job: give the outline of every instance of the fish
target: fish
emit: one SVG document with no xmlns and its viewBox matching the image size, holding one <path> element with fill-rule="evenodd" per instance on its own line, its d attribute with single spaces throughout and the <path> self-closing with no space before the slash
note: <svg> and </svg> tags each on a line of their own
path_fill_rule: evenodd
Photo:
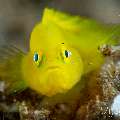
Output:
<svg viewBox="0 0 120 120">
<path fill-rule="evenodd" d="M 103 24 L 103 23 L 97 21 L 90 18 L 80 17 L 82 16 L 76 16 L 56 10 L 52 8 L 45 8 L 43 13 L 42 20 L 36 24 L 31 33 L 30 39 L 29 50 L 26 54 L 24 53 L 21 54 L 18 52 L 15 57 L 12 57 L 6 60 L 7 61 L 4 66 L 0 69 L 0 76 L 7 81 L 12 81 L 12 85 L 9 86 L 12 87 L 12 91 L 17 91 L 25 89 L 29 87 L 31 89 L 36 91 L 36 92 L 49 97 L 53 96 L 57 94 L 63 94 L 71 89 L 81 80 L 83 76 L 99 68 L 103 64 L 105 60 L 105 56 L 101 52 L 99 49 L 102 45 L 116 45 L 119 43 L 120 35 L 120 25 Z M 11 64 L 6 66 L 6 63 Z M 4 68 L 8 69 L 8 71 L 3 69 Z M 14 80 L 8 80 L 12 78 Z M 9 76 L 8 78 L 5 76 Z"/>
</svg>

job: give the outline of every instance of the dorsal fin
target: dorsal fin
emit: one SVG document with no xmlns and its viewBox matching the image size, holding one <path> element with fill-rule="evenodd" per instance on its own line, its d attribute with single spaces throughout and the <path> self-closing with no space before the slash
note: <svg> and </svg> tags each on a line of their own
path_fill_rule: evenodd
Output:
<svg viewBox="0 0 120 120">
<path fill-rule="evenodd" d="M 80 27 L 79 25 L 82 20 L 83 22 L 83 18 L 81 18 L 77 16 L 72 16 L 72 15 L 61 12 L 59 12 L 53 9 L 45 8 L 43 15 L 42 22 L 42 24 L 48 24 L 52 22 L 53 23 L 54 23 L 60 27 L 64 29 L 75 31 L 77 30 L 78 31 Z"/>
</svg>

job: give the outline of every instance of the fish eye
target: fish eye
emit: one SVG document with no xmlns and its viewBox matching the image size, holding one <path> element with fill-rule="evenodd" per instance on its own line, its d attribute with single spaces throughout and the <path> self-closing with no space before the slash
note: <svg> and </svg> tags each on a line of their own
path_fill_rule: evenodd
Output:
<svg viewBox="0 0 120 120">
<path fill-rule="evenodd" d="M 71 52 L 67 50 L 66 49 L 64 53 L 66 58 L 70 57 L 71 56 Z"/>
<path fill-rule="evenodd" d="M 63 42 L 61 46 L 61 50 L 60 54 L 64 62 L 68 62 L 70 59 L 69 58 L 72 54 L 70 50 L 68 50 L 64 44 Z"/>
<path fill-rule="evenodd" d="M 36 65 L 39 66 L 42 58 L 40 56 L 36 51 L 33 56 L 33 60 Z"/>
<path fill-rule="evenodd" d="M 36 62 L 39 60 L 39 56 L 37 52 L 36 54 L 35 52 L 33 60 Z"/>
</svg>

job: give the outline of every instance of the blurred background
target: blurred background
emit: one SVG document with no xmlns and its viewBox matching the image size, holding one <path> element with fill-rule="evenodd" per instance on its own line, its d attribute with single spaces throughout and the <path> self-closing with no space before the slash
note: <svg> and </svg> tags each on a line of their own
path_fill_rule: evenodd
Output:
<svg viewBox="0 0 120 120">
<path fill-rule="evenodd" d="M 28 50 L 29 46 L 29 42 L 30 34 L 35 24 L 40 21 L 43 11 L 45 7 L 51 7 L 56 9 L 59 10 L 70 13 L 70 14 L 77 15 L 86 16 L 108 24 L 116 24 L 120 22 L 120 0 L 0 0 L 0 45 L 5 44 L 3 43 L 7 44 L 12 42 L 13 43 L 22 49 L 26 51 Z"/>
</svg>

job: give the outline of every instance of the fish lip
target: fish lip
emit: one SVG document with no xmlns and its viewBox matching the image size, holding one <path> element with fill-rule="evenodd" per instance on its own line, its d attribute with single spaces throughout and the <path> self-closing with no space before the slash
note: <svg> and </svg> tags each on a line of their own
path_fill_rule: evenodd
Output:
<svg viewBox="0 0 120 120">
<path fill-rule="evenodd" d="M 50 66 L 46 68 L 48 69 L 46 70 L 56 70 L 61 68 L 58 66 Z"/>
</svg>

